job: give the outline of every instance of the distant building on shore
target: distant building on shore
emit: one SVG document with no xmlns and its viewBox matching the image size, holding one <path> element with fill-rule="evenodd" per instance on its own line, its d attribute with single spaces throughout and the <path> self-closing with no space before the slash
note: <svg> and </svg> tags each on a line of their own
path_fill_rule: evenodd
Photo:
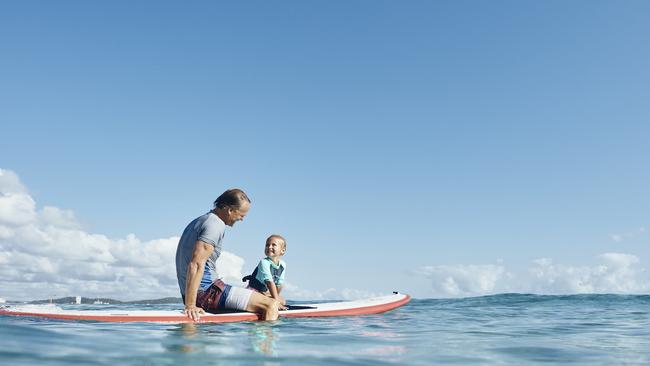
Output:
<svg viewBox="0 0 650 366">
<path fill-rule="evenodd" d="M 75 299 L 75 304 L 79 305 L 80 303 L 81 305 L 81 296 L 76 296 Z"/>
<path fill-rule="evenodd" d="M 0 298 L 0 304 L 5 303 L 6 303 L 6 300 L 4 298 Z"/>
</svg>

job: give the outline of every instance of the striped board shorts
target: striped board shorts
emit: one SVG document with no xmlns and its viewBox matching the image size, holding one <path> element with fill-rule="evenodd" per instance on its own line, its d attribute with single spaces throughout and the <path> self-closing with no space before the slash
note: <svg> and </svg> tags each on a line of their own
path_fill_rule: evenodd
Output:
<svg viewBox="0 0 650 366">
<path fill-rule="evenodd" d="M 244 288 L 231 286 L 226 284 L 219 279 L 217 279 L 204 291 L 200 290 L 198 291 L 196 305 L 202 308 L 207 312 L 216 313 L 226 310 L 246 310 L 253 291 Z"/>
</svg>

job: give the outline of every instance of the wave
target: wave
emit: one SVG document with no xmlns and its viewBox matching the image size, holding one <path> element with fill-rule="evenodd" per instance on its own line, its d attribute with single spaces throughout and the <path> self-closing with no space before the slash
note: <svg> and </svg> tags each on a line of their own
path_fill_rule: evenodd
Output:
<svg viewBox="0 0 650 366">
<path fill-rule="evenodd" d="M 489 303 L 501 303 L 506 302 L 510 303 L 523 302 L 529 303 L 555 301 L 566 301 L 570 302 L 583 301 L 583 302 L 590 301 L 635 301 L 650 302 L 650 295 L 646 294 L 541 294 L 519 293 L 503 293 L 497 294 L 469 297 L 449 298 L 413 298 L 412 303 L 443 302 Z"/>
</svg>

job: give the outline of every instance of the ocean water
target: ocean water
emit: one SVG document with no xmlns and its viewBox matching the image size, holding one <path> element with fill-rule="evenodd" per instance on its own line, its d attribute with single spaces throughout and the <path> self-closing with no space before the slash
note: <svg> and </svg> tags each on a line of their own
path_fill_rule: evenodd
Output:
<svg viewBox="0 0 650 366">
<path fill-rule="evenodd" d="M 434 364 L 495 365 L 569 364 L 576 365 L 650 365 L 650 296 L 591 295 L 549 296 L 505 294 L 461 299 L 415 299 L 405 306 L 384 314 L 357 317 L 285 319 L 274 322 L 252 322 L 221 324 L 167 324 L 74 322 L 0 316 L 0 365 L 269 365 L 430 365 Z M 167 305 L 147 306 L 115 306 L 121 309 L 174 309 L 180 307 Z M 85 308 L 107 308 L 96 305 Z"/>
</svg>

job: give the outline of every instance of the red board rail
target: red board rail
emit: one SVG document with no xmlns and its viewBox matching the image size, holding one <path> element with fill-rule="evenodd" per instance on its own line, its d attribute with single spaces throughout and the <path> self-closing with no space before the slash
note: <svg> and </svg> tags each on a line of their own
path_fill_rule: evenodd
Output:
<svg viewBox="0 0 650 366">
<path fill-rule="evenodd" d="M 171 311 L 143 310 L 77 310 L 63 309 L 53 306 L 18 305 L 0 309 L 0 315 L 9 316 L 32 317 L 74 321 L 123 322 L 187 323 L 192 322 L 181 310 Z M 286 310 L 280 312 L 280 317 L 287 318 L 352 316 L 378 314 L 392 310 L 407 304 L 411 299 L 410 295 L 395 293 L 390 295 L 360 300 L 339 302 L 333 302 L 317 304 L 305 304 L 309 309 Z M 218 314 L 206 314 L 200 317 L 199 323 L 218 323 L 252 321 L 260 320 L 257 314 L 245 312 L 233 312 Z"/>
</svg>

